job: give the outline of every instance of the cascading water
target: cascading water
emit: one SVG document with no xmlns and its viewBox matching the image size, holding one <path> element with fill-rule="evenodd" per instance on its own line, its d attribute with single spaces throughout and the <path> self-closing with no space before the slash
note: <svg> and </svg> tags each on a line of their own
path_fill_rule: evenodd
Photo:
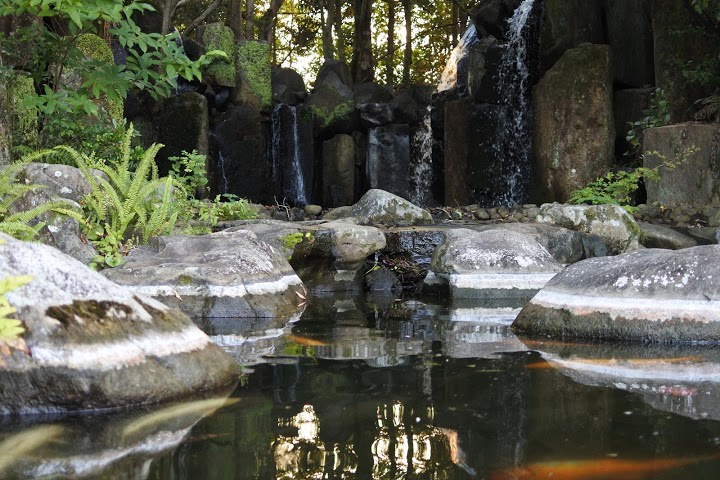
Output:
<svg viewBox="0 0 720 480">
<path fill-rule="evenodd" d="M 521 204 L 527 201 L 530 176 L 532 148 L 531 123 L 531 108 L 530 69 L 528 65 L 528 53 L 527 42 L 523 31 L 528 23 L 535 0 L 524 0 L 508 21 L 508 30 L 506 50 L 498 72 L 498 89 L 500 93 L 501 104 L 507 108 L 508 115 L 501 129 L 501 134 L 493 146 L 497 153 L 503 158 L 502 171 L 504 190 L 495 200 L 497 204 L 512 205 Z"/>
<path fill-rule="evenodd" d="M 309 194 L 306 185 L 300 146 L 298 107 L 291 106 L 286 104 L 277 104 L 272 113 L 271 164 L 271 173 L 273 178 L 281 177 L 282 193 L 287 200 L 297 206 L 302 206 L 308 203 Z"/>
<path fill-rule="evenodd" d="M 433 137 L 431 123 L 431 106 L 429 105 L 422 121 L 415 133 L 412 140 L 413 156 L 410 175 L 411 179 L 411 196 L 410 200 L 415 204 L 421 206 L 427 206 L 430 200 L 430 191 L 432 180 L 432 157 Z"/>
<path fill-rule="evenodd" d="M 437 88 L 438 93 L 454 88 L 458 83 L 462 61 L 467 55 L 469 48 L 477 42 L 477 33 L 475 25 L 471 24 L 462 36 L 449 57 Z"/>
</svg>

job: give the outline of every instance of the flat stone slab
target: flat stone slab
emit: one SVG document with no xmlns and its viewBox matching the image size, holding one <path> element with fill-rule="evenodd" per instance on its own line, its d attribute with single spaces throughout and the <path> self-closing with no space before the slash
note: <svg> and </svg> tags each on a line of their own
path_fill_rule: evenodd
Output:
<svg viewBox="0 0 720 480">
<path fill-rule="evenodd" d="M 513 325 L 515 330 L 526 334 L 653 342 L 685 342 L 720 343 L 720 245 L 708 245 L 674 251 L 655 249 L 642 250 L 618 256 L 588 259 L 570 266 L 546 285 L 523 309 Z"/>
<path fill-rule="evenodd" d="M 130 407 L 187 397 L 205 391 L 228 388 L 239 380 L 239 367 L 183 314 L 147 297 L 130 292 L 72 258 L 49 246 L 19 241 L 0 234 L 0 278 L 23 275 L 33 276 L 30 283 L 5 295 L 17 311 L 16 315 L 26 330 L 23 336 L 30 353 L 12 348 L 10 356 L 1 358 L 0 373 L 0 414 L 68 411 Z"/>
<path fill-rule="evenodd" d="M 453 298 L 480 298 L 530 296 L 540 289 L 563 268 L 542 245 L 528 235 L 504 229 L 500 229 L 477 232 L 467 229 L 454 229 L 446 232 L 445 242 L 436 249 L 431 262 L 428 283 L 447 282 L 450 288 L 450 293 Z"/>
<path fill-rule="evenodd" d="M 698 242 L 694 239 L 675 230 L 670 227 L 643 222 L 638 222 L 638 225 L 642 232 L 642 245 L 648 248 L 664 248 L 673 250 L 697 246 Z"/>
<path fill-rule="evenodd" d="M 140 249 L 128 258 L 123 266 L 102 272 L 109 278 L 135 292 L 150 296 L 195 318 L 212 317 L 272 317 L 290 315 L 300 309 L 302 303 L 300 295 L 304 296 L 304 288 L 300 279 L 291 268 L 286 257 L 270 245 L 261 241 L 251 231 L 239 230 L 235 231 L 225 231 L 203 236 L 176 236 L 160 237 L 155 241 L 154 248 Z"/>
</svg>

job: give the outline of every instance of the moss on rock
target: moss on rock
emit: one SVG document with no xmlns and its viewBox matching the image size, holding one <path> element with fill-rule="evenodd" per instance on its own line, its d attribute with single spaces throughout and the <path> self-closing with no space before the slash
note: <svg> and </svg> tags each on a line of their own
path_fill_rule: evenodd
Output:
<svg viewBox="0 0 720 480">
<path fill-rule="evenodd" d="M 236 59 L 237 70 L 241 85 L 238 86 L 242 92 L 241 95 L 243 101 L 249 103 L 253 103 L 262 110 L 266 110 L 270 108 L 272 104 L 272 93 L 270 59 L 270 47 L 266 42 L 246 41 L 237 44 Z"/>
<path fill-rule="evenodd" d="M 111 49 L 103 39 L 96 35 L 88 33 L 79 36 L 76 42 L 76 46 L 83 54 L 86 58 L 103 62 L 109 64 L 114 64 L 114 58 Z M 124 105 L 122 101 L 111 100 L 106 98 L 101 101 L 101 106 L 106 112 L 115 125 L 121 125 L 123 121 Z"/>
<path fill-rule="evenodd" d="M 202 37 L 202 42 L 208 51 L 217 50 L 224 52 L 228 58 L 223 58 L 217 57 L 212 60 L 211 64 L 206 67 L 203 73 L 206 80 L 209 83 L 227 87 L 236 87 L 235 48 L 234 35 L 231 29 L 220 23 L 208 25 L 204 30 Z"/>
<path fill-rule="evenodd" d="M 8 108 L 11 115 L 12 143 L 13 147 L 22 145 L 23 146 L 33 147 L 37 145 L 38 139 L 38 116 L 36 110 L 22 105 L 22 100 L 35 94 L 34 87 L 34 83 L 31 77 L 23 75 L 12 75 L 7 85 Z"/>
</svg>

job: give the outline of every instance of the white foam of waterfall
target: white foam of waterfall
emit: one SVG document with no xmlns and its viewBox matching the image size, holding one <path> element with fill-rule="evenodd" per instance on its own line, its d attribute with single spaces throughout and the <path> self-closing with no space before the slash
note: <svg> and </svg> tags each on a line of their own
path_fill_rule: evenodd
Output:
<svg viewBox="0 0 720 480">
<path fill-rule="evenodd" d="M 299 131 L 298 107 L 282 104 L 278 104 L 272 112 L 271 165 L 273 179 L 282 174 L 283 184 L 283 193 L 287 195 L 291 201 L 297 205 L 304 205 L 308 203 L 302 164 Z M 286 126 L 290 126 L 289 131 L 284 131 Z M 282 167 L 283 171 L 279 172 Z"/>
<path fill-rule="evenodd" d="M 426 112 L 413 137 L 414 158 L 411 167 L 411 184 L 413 188 L 410 193 L 412 202 L 416 205 L 422 206 L 426 206 L 431 198 L 430 191 L 432 180 L 432 154 L 433 140 L 431 122 L 431 106 L 428 105 Z"/>
<path fill-rule="evenodd" d="M 462 36 L 449 57 L 437 88 L 437 91 L 440 92 L 454 88 L 457 84 L 458 64 L 467 54 L 468 48 L 477 41 L 477 33 L 474 24 L 471 24 Z"/>
<path fill-rule="evenodd" d="M 530 128 L 531 122 L 531 111 L 529 85 L 528 51 L 523 31 L 530 17 L 535 0 L 524 0 L 508 21 L 508 34 L 507 49 L 499 70 L 499 89 L 503 106 L 507 107 L 508 115 L 502 137 L 495 146 L 499 153 L 504 157 L 502 174 L 506 184 L 505 192 L 497 200 L 499 204 L 513 205 L 525 202 L 527 195 L 527 184 L 529 180 L 532 145 Z"/>
<path fill-rule="evenodd" d="M 221 194 L 228 193 L 228 187 L 229 189 L 228 180 L 226 174 L 225 165 L 225 161 L 223 156 L 221 152 L 218 152 L 218 160 L 217 160 L 220 172 L 221 172 Z"/>
</svg>

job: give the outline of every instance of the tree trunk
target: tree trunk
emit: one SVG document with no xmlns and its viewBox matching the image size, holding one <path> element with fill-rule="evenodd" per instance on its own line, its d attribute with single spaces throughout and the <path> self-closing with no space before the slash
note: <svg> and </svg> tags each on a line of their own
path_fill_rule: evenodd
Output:
<svg viewBox="0 0 720 480">
<path fill-rule="evenodd" d="M 373 0 L 354 0 L 355 17 L 353 51 L 353 56 L 351 64 L 351 69 L 354 81 L 358 83 L 372 82 L 373 78 L 372 37 L 372 21 L 371 17 Z"/>
<path fill-rule="evenodd" d="M 255 6 L 254 0 L 246 0 L 246 38 L 250 40 L 254 40 L 255 38 L 254 28 Z"/>
<path fill-rule="evenodd" d="M 242 40 L 244 36 L 242 21 L 242 0 L 230 0 L 229 9 L 229 28 L 233 31 L 236 42 Z"/>
<path fill-rule="evenodd" d="M 172 16 L 174 12 L 175 8 L 176 1 L 172 0 L 164 0 L 162 3 L 162 17 L 161 34 L 165 35 L 169 34 L 172 27 Z"/>
<path fill-rule="evenodd" d="M 386 85 L 389 86 L 394 85 L 394 72 L 395 60 L 394 56 L 395 50 L 395 0 L 388 0 L 388 30 L 387 47 L 386 70 Z"/>
<path fill-rule="evenodd" d="M 405 42 L 405 47 L 403 63 L 403 78 L 402 82 L 405 87 L 410 87 L 410 71 L 412 63 L 412 5 L 411 0 L 402 0 L 405 20 L 406 37 Z"/>
<path fill-rule="evenodd" d="M 345 45 L 345 41 L 342 28 L 343 16 L 342 8 L 343 0 L 330 0 L 335 2 L 335 12 L 334 19 L 335 23 L 334 28 L 337 44 L 336 49 L 338 57 L 341 61 L 346 62 Z"/>
<path fill-rule="evenodd" d="M 334 59 L 334 50 L 332 32 L 334 21 L 335 0 L 324 0 L 323 10 L 321 8 L 321 18 L 323 25 L 322 45 L 323 51 L 323 56 L 325 60 Z M 327 10 L 327 16 L 324 15 L 325 9 Z"/>
</svg>

